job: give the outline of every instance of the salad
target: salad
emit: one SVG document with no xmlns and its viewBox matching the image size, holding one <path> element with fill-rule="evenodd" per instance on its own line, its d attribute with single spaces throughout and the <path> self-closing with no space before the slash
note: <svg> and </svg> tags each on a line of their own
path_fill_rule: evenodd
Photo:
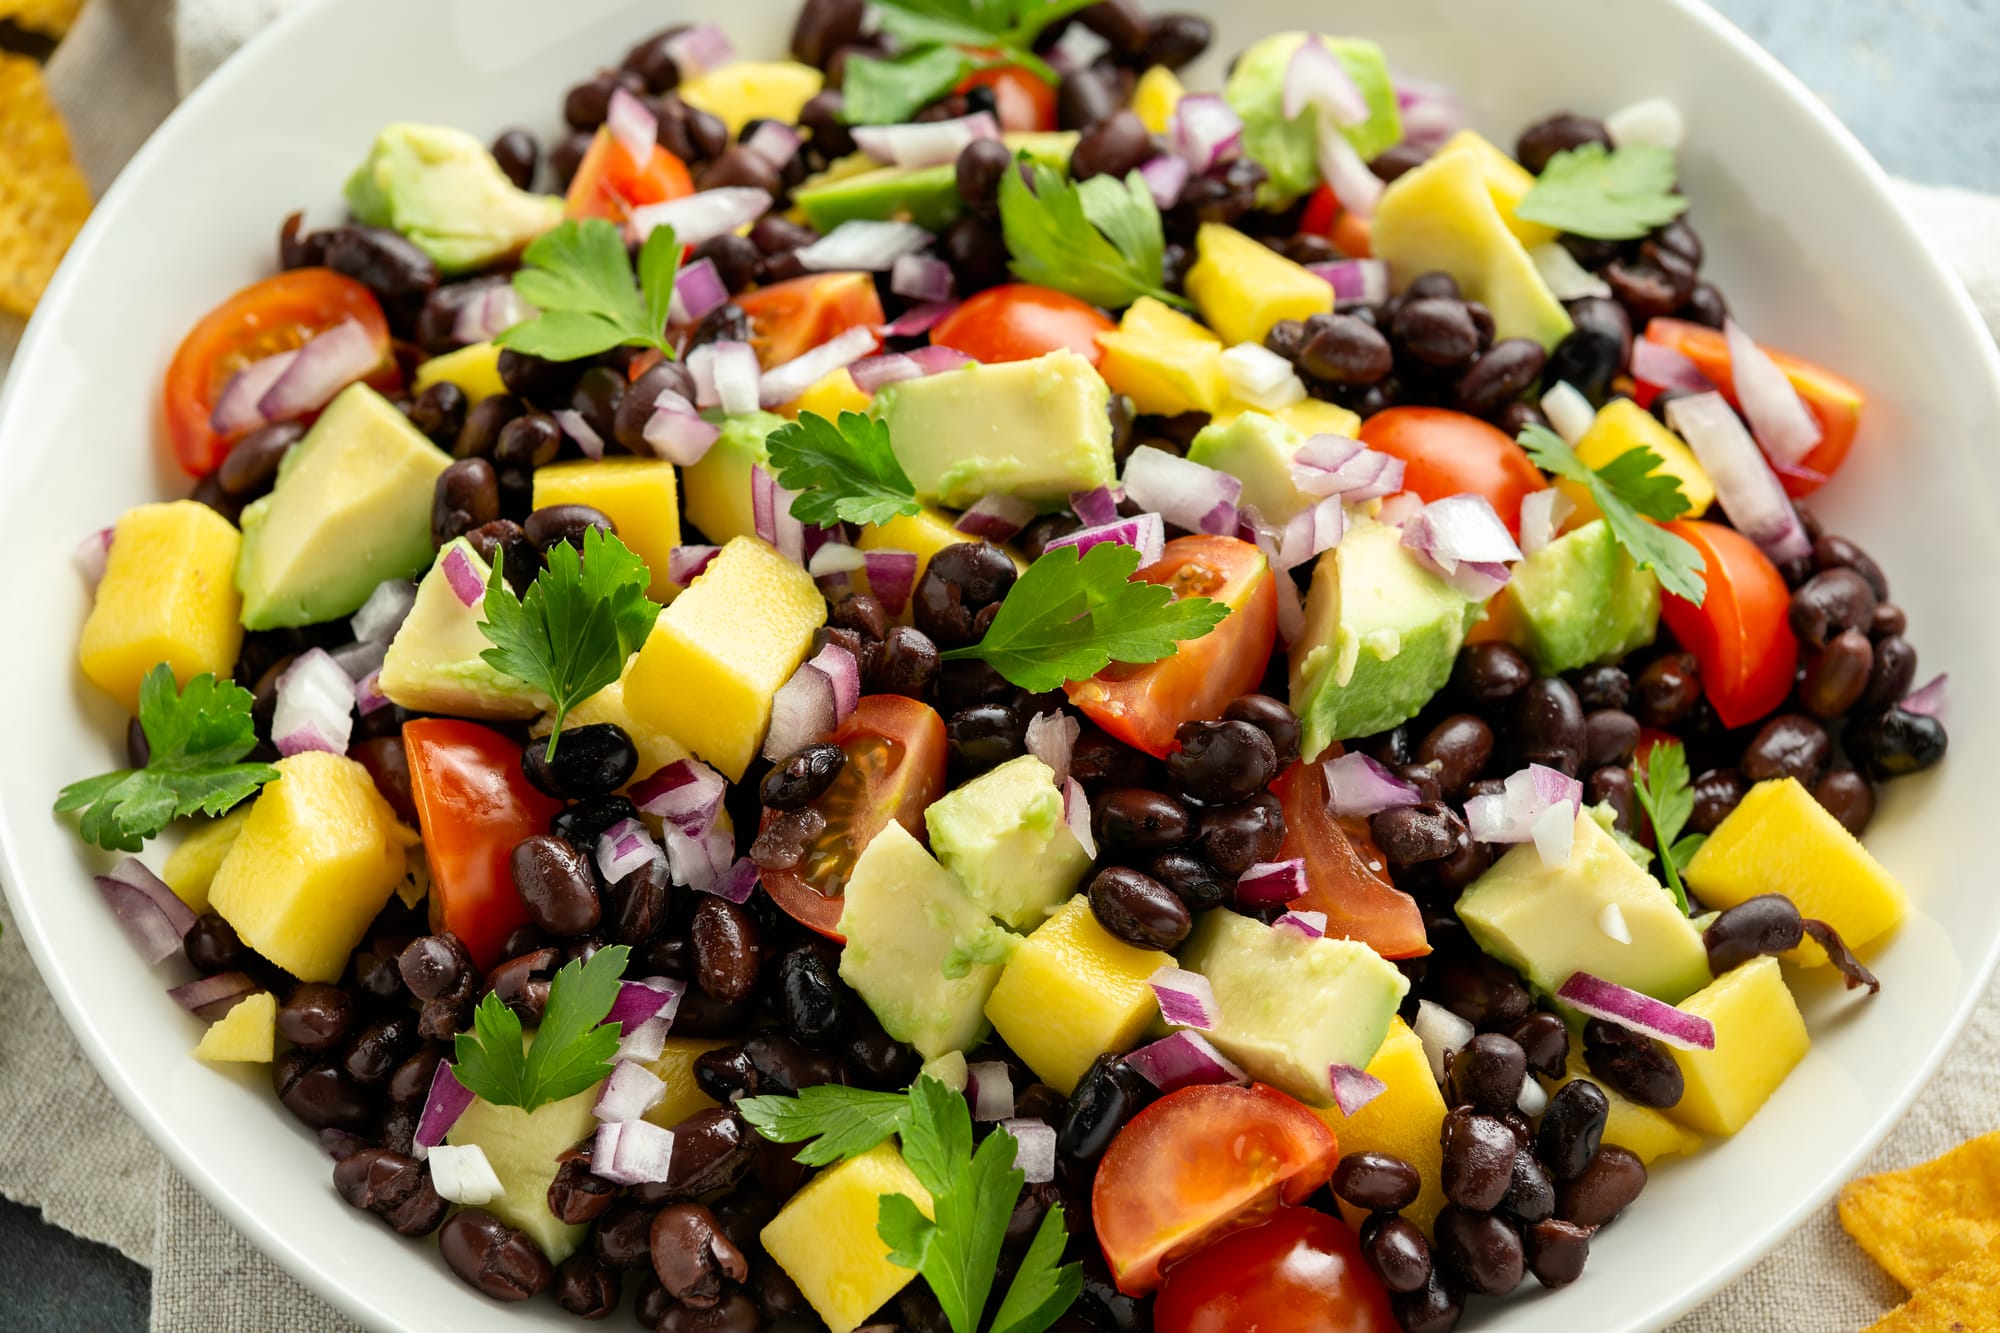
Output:
<svg viewBox="0 0 2000 1333">
<path fill-rule="evenodd" d="M 1742 1130 L 1809 1050 L 1791 982 L 1818 966 L 1873 994 L 1865 962 L 1906 912 L 1905 889 L 1860 843 L 1882 785 L 1942 758 L 1944 678 L 1925 684 L 1884 570 L 1806 507 L 1860 437 L 1864 396 L 1840 375 L 1757 343 L 1710 281 L 1677 177 L 1682 118 L 1662 100 L 1530 124 L 1509 151 L 1467 126 L 1455 94 L 1401 73 L 1364 37 L 1278 32 L 1239 52 L 1219 90 L 1182 86 L 1210 24 L 1113 0 L 805 0 L 786 61 L 742 60 L 713 24 L 669 27 L 566 93 L 561 138 L 394 122 L 358 152 L 342 221 L 283 220 L 273 271 L 195 322 L 165 375 L 165 423 L 193 497 L 134 508 L 78 551 L 95 596 L 77 650 L 84 676 L 131 711 L 124 767 L 63 787 L 55 809 L 116 860 L 97 885 L 174 1000 L 204 1022 L 197 1058 L 268 1065 L 274 1094 L 330 1155 L 332 1187 L 487 1295 L 673 1330 L 1450 1330 L 1479 1298 L 1578 1280 L 1592 1245 L 1670 1159 Z"/>
</svg>

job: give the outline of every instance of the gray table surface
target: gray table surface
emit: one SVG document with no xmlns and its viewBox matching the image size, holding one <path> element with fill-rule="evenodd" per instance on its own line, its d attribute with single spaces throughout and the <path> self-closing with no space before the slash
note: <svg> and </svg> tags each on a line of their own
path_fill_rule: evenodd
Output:
<svg viewBox="0 0 2000 1333">
<path fill-rule="evenodd" d="M 1922 181 L 2000 191 L 2000 0 L 1713 0 L 1716 6 L 1786 63 L 1847 122 L 1890 171 Z M 137 1333 L 147 1325 L 149 1278 L 146 1270 L 104 1247 L 85 1242 L 43 1223 L 34 1211 L 0 1200 L 0 1327 L 13 1333 Z"/>
</svg>

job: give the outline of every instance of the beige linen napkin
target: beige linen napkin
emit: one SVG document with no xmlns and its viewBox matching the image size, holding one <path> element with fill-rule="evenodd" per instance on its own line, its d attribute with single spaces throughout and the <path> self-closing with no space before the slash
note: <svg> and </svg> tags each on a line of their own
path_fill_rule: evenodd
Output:
<svg viewBox="0 0 2000 1333">
<path fill-rule="evenodd" d="M 40 1208 L 50 1221 L 153 1267 L 152 1333 L 263 1333 L 278 1328 L 344 1333 L 354 1327 L 275 1266 L 220 1218 L 119 1111 L 75 1045 L 0 903 L 0 994 L 8 997 L 7 1021 L 0 1024 L 0 1195 Z M 190 87 L 286 0 L 205 0 L 184 4 L 172 20 L 158 0 L 93 0 L 48 70 L 53 93 L 69 114 L 80 162 L 100 192 L 175 101 L 175 75 Z M 1830 1205 L 1743 1279 L 1674 1326 L 1670 1333 L 1737 1333 L 1781 1328 L 1796 1333 L 1853 1333 L 1899 1302 L 1902 1293 L 1842 1233 Z M 1866 1169 L 1888 1170 L 1926 1159 L 2000 1123 L 2000 987 L 1995 987 L 1935 1080 Z M 1899 183 L 1898 198 L 1964 278 L 1995 334 L 2000 335 L 2000 197 Z M 80 1140 L 69 1129 L 76 1107 L 103 1108 L 93 1133 Z M 0 375 L 20 329 L 0 317 Z"/>
</svg>

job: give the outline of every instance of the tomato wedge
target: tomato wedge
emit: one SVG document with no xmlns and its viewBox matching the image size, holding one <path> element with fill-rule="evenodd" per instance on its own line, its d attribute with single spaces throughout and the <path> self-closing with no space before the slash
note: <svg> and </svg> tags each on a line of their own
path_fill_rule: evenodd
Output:
<svg viewBox="0 0 2000 1333">
<path fill-rule="evenodd" d="M 1097 308 L 1071 295 L 1031 284 L 1011 282 L 972 295 L 934 327 L 929 337 L 933 344 L 955 348 L 981 362 L 992 363 L 1032 359 L 1063 347 L 1078 353 L 1097 365 L 1103 354 L 1096 341 L 1097 334 L 1115 331 L 1116 325 Z"/>
<path fill-rule="evenodd" d="M 490 728 L 460 719 L 426 718 L 406 722 L 403 731 L 412 788 L 432 878 L 432 895 L 442 914 L 442 926 L 460 938 L 482 971 L 498 964 L 506 936 L 529 919 L 514 882 L 510 862 L 514 847 L 531 834 L 544 833 L 564 803 L 532 788 L 523 773 L 521 744 Z"/>
<path fill-rule="evenodd" d="M 962 94 L 977 86 L 988 87 L 993 93 L 997 118 L 1003 131 L 1010 133 L 1048 132 L 1057 129 L 1057 96 L 1053 86 L 1020 65 L 1000 64 L 975 71 L 960 82 L 953 91 Z M 997 56 L 1000 52 L 968 48 L 968 54 L 989 58 Z"/>
<path fill-rule="evenodd" d="M 1155 1333 L 1226 1333 L 1254 1329 L 1258 1333 L 1400 1333 L 1385 1288 L 1363 1260 L 1356 1234 L 1338 1218 L 1307 1208 L 1281 1208 L 1261 1225 L 1229 1234 L 1169 1268 L 1152 1314 Z"/>
<path fill-rule="evenodd" d="M 1485 497 L 1510 531 L 1518 533 L 1520 502 L 1528 495 L 1547 487 L 1546 480 L 1521 447 L 1495 426 L 1465 413 L 1440 408 L 1398 407 L 1381 411 L 1363 422 L 1359 437 L 1367 446 L 1405 461 L 1405 488 L 1428 502 L 1467 492 Z"/>
<path fill-rule="evenodd" d="M 564 201 L 564 214 L 572 219 L 600 218 L 622 223 L 634 208 L 681 198 L 695 192 L 689 168 L 674 154 L 656 143 L 649 161 L 642 166 L 603 128 L 599 128 L 574 175 Z"/>
<path fill-rule="evenodd" d="M 1750 724 L 1777 709 L 1791 691 L 1800 648 L 1789 622 L 1790 592 L 1777 568 L 1750 540 L 1733 529 L 1706 521 L 1678 520 L 1664 526 L 1697 547 L 1705 563 L 1706 594 L 1700 607 L 1671 593 L 1662 595 L 1662 615 L 1678 640 L 1698 659 L 1703 688 L 1723 723 L 1732 728 Z"/>
<path fill-rule="evenodd" d="M 1286 830 L 1279 856 L 1304 858 L 1307 892 L 1292 904 L 1295 910 L 1325 912 L 1327 935 L 1363 941 L 1387 959 L 1420 957 L 1431 952 L 1420 908 L 1411 896 L 1393 887 L 1382 870 L 1385 862 L 1363 830 L 1348 831 L 1330 814 L 1323 762 L 1296 763 L 1272 785 L 1282 804 Z M 1336 757 L 1340 750 L 1337 744 L 1323 758 Z"/>
<path fill-rule="evenodd" d="M 221 435 L 210 425 L 213 411 L 230 379 L 248 364 L 297 348 L 315 335 L 351 319 L 359 324 L 379 351 L 378 370 L 365 378 L 376 387 L 392 393 L 402 384 L 392 356 L 387 321 L 374 294 L 360 282 L 324 268 L 303 268 L 281 273 L 242 289 L 204 316 L 183 339 L 168 370 L 162 391 L 169 439 L 177 461 L 188 474 L 201 478 L 216 469 L 239 437 Z"/>
<path fill-rule="evenodd" d="M 1167 542 L 1160 560 L 1134 574 L 1133 579 L 1170 587 L 1177 596 L 1206 596 L 1225 603 L 1231 613 L 1208 635 L 1181 643 L 1176 654 L 1149 665 L 1114 664 L 1090 679 L 1065 686 L 1071 701 L 1109 734 L 1159 758 L 1173 748 L 1176 729 L 1183 722 L 1216 719 L 1235 697 L 1254 690 L 1264 677 L 1276 636 L 1276 584 L 1266 559 L 1253 545 L 1228 536 L 1194 535 Z"/>
<path fill-rule="evenodd" d="M 1329 186 L 1321 184 L 1310 197 L 1301 215 L 1298 228 L 1300 232 L 1326 237 L 1345 255 L 1351 258 L 1365 258 L 1372 254 L 1372 228 L 1370 220 L 1342 208 Z"/>
<path fill-rule="evenodd" d="M 1795 498 L 1812 494 L 1842 466 L 1857 433 L 1866 397 L 1855 383 L 1812 363 L 1765 346 L 1764 351 L 1785 374 L 1822 427 L 1822 439 L 1796 468 L 1778 473 L 1787 493 Z M 1648 323 L 1644 335 L 1648 340 L 1677 350 L 1692 360 L 1705 377 L 1718 386 L 1731 403 L 1736 402 L 1726 338 L 1720 330 L 1671 318 L 1655 318 Z"/>
<path fill-rule="evenodd" d="M 879 326 L 886 320 L 872 273 L 843 271 L 808 275 L 776 283 L 736 297 L 735 302 L 749 318 L 752 343 L 765 369 L 785 363 L 858 325 Z"/>
<path fill-rule="evenodd" d="M 1170 1094 L 1138 1114 L 1115 1138 L 1095 1173 L 1091 1207 L 1100 1245 L 1120 1291 L 1139 1296 L 1159 1286 L 1162 1266 L 1194 1251 L 1221 1232 L 1260 1221 L 1278 1203 L 1299 1203 L 1329 1178 L 1338 1158 L 1337 1138 L 1327 1124 L 1294 1099 L 1262 1084 L 1193 1086 Z"/>
<path fill-rule="evenodd" d="M 825 830 L 809 845 L 795 870 L 762 870 L 762 884 L 774 901 L 797 921 L 833 940 L 843 939 L 836 931 L 843 905 L 842 893 L 853 864 L 867 844 L 892 818 L 921 841 L 928 841 L 923 811 L 944 792 L 948 744 L 943 721 L 931 707 L 903 695 L 862 696 L 853 714 L 829 738 L 847 754 L 847 764 L 831 787 L 811 804 L 826 820 Z M 763 821 L 766 827 L 779 815 L 767 809 Z"/>
</svg>

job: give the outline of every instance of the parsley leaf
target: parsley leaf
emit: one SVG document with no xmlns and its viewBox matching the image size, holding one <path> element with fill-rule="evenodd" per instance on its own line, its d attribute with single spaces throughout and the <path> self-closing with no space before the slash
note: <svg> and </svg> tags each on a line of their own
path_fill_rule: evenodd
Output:
<svg viewBox="0 0 2000 1333">
<path fill-rule="evenodd" d="M 627 345 L 657 349 L 671 359 L 675 353 L 665 333 L 681 249 L 670 227 L 655 227 L 640 251 L 637 284 L 620 228 L 605 219 L 571 219 L 535 239 L 523 251 L 524 266 L 513 277 L 514 290 L 540 313 L 507 329 L 493 339 L 499 346 L 554 361 L 574 361 Z"/>
<path fill-rule="evenodd" d="M 1032 191 L 1015 170 L 1003 174 L 998 192 L 1002 229 L 1014 274 L 1024 281 L 1054 288 L 1107 308 L 1127 307 L 1143 295 L 1174 305 L 1190 309 L 1189 303 L 1163 286 L 1164 237 L 1158 208 L 1142 177 L 1135 171 L 1121 181 L 1109 176 L 1093 177 L 1079 184 L 1023 154 L 1035 177 Z"/>
<path fill-rule="evenodd" d="M 770 433 L 765 442 L 780 487 L 798 492 L 790 512 L 803 522 L 826 526 L 841 522 L 881 524 L 897 516 L 920 512 L 913 485 L 892 451 L 888 423 L 861 413 L 842 411 L 836 423 L 819 414 L 803 411 L 796 420 Z"/>
<path fill-rule="evenodd" d="M 1651 747 L 1643 767 L 1636 758 L 1632 765 L 1636 797 L 1652 827 L 1666 885 L 1684 915 L 1689 914 L 1689 905 L 1678 871 L 1683 844 L 1675 842 L 1692 813 L 1694 801 L 1684 747 L 1678 742 L 1662 742 Z"/>
<path fill-rule="evenodd" d="M 767 1140 L 784 1144 L 810 1140 L 794 1157 L 804 1166 L 822 1166 L 868 1151 L 908 1124 L 911 1103 L 907 1093 L 886 1093 L 828 1083 L 803 1089 L 795 1096 L 771 1095 L 747 1098 L 737 1103 L 737 1111 Z"/>
<path fill-rule="evenodd" d="M 594 527 L 586 532 L 582 554 L 564 541 L 551 548 L 546 566 L 523 599 L 515 599 L 496 560 L 485 595 L 481 631 L 495 645 L 480 654 L 486 663 L 550 696 L 555 714 L 548 749 L 551 758 L 567 712 L 575 705 L 618 679 L 628 658 L 649 636 L 661 609 L 645 596 L 651 578 L 645 563 L 615 536 Z"/>
<path fill-rule="evenodd" d="M 1567 442 L 1547 427 L 1532 424 L 1521 431 L 1518 441 L 1540 469 L 1586 487 L 1614 536 L 1638 564 L 1652 569 L 1665 589 L 1699 606 L 1705 598 L 1705 563 L 1699 551 L 1684 539 L 1646 520 L 1670 520 L 1685 512 L 1689 504 L 1675 477 L 1659 470 L 1663 460 L 1644 446 L 1633 447 L 1596 470 L 1580 460 Z"/>
<path fill-rule="evenodd" d="M 177 690 L 171 667 L 160 662 L 141 681 L 139 720 L 151 753 L 146 768 L 118 770 L 63 787 L 54 808 L 58 812 L 83 810 L 79 830 L 84 840 L 107 850 L 139 852 L 145 840 L 160 833 L 172 818 L 198 813 L 221 815 L 280 774 L 266 764 L 238 762 L 257 745 L 249 691 L 206 672 L 191 678 L 184 690 Z"/>
<path fill-rule="evenodd" d="M 948 94 L 979 62 L 954 45 L 924 46 L 892 58 L 850 57 L 844 66 L 842 119 L 856 125 L 891 124 L 909 120 L 917 110 Z"/>
<path fill-rule="evenodd" d="M 1047 83 L 1057 83 L 1057 73 L 1031 50 L 1038 35 L 1049 25 L 1087 6 L 1093 0 L 881 0 L 876 7 L 879 30 L 896 38 L 906 47 L 959 46 L 1005 49 L 1008 59 L 999 63 L 1020 64 Z M 849 118 L 858 121 L 852 107 L 850 94 Z"/>
<path fill-rule="evenodd" d="M 1515 211 L 1517 217 L 1555 227 L 1571 234 L 1605 240 L 1638 239 L 1678 217 L 1688 206 L 1688 200 L 1674 192 L 1677 171 L 1673 151 L 1652 145 L 1631 145 L 1611 152 L 1596 142 L 1554 154 Z"/>
<path fill-rule="evenodd" d="M 602 947 L 587 960 L 577 959 L 562 967 L 552 979 L 543 1016 L 534 1041 L 524 1052 L 521 1019 L 494 994 L 487 994 L 474 1012 L 474 1032 L 456 1035 L 453 1074 L 464 1087 L 492 1105 L 515 1106 L 530 1112 L 542 1105 L 576 1095 L 610 1073 L 610 1063 L 620 1041 L 620 1027 L 604 1022 L 617 996 L 630 951 L 625 945 Z"/>
<path fill-rule="evenodd" d="M 1112 662 L 1149 663 L 1174 654 L 1179 643 L 1204 636 L 1229 614 L 1226 605 L 1203 597 L 1175 599 L 1170 588 L 1131 580 L 1140 556 L 1134 547 L 1109 542 L 1097 545 L 1079 559 L 1075 547 L 1059 547 L 1036 560 L 1011 588 L 982 641 L 943 653 L 945 659 L 983 658 L 1014 685 L 1038 694 L 1058 688 L 1068 681 L 1087 679 Z"/>
<path fill-rule="evenodd" d="M 1081 1264 L 1061 1265 L 1060 1260 L 1068 1236 L 1059 1203 L 1046 1212 L 995 1315 L 991 1333 L 1037 1333 L 1050 1327 L 1075 1302 L 1082 1288 Z"/>
</svg>

